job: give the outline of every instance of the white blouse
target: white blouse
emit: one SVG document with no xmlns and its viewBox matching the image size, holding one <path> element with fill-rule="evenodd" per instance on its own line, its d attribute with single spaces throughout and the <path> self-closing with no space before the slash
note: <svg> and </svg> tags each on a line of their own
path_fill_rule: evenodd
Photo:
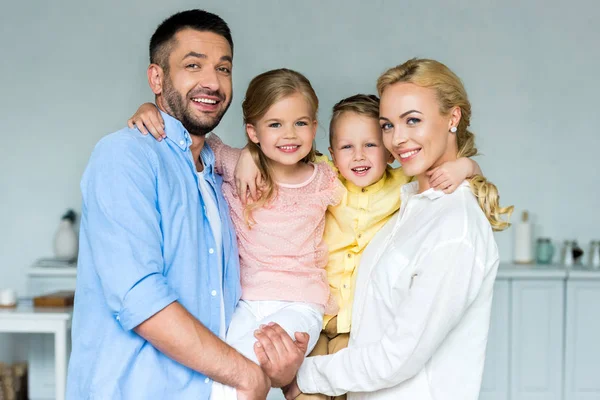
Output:
<svg viewBox="0 0 600 400">
<path fill-rule="evenodd" d="M 348 399 L 469 400 L 478 398 L 483 372 L 494 282 L 499 262 L 498 251 L 490 225 L 466 182 L 450 195 L 431 189 L 419 194 L 417 181 L 402 186 L 402 208 L 378 233 L 365 250 L 358 272 L 349 347 L 332 355 L 307 358 L 298 373 L 298 385 L 303 392 L 339 395 L 348 392 Z"/>
</svg>

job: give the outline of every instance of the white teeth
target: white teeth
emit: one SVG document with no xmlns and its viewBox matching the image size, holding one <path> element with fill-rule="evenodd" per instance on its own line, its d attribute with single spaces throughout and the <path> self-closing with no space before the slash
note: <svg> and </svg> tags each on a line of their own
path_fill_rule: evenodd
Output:
<svg viewBox="0 0 600 400">
<path fill-rule="evenodd" d="M 216 100 L 203 98 L 193 98 L 192 100 L 195 102 L 203 103 L 208 104 L 216 104 L 217 102 Z"/>
<path fill-rule="evenodd" d="M 366 171 L 371 168 L 369 167 L 359 167 L 351 169 L 356 172 L 362 172 Z"/>
<path fill-rule="evenodd" d="M 292 146 L 279 146 L 280 149 L 287 150 L 292 150 L 298 147 L 299 146 L 294 145 Z"/>
<path fill-rule="evenodd" d="M 400 154 L 400 158 L 407 158 L 418 153 L 420 151 L 418 150 L 412 150 L 414 151 L 405 152 L 407 153 L 402 153 Z"/>
</svg>

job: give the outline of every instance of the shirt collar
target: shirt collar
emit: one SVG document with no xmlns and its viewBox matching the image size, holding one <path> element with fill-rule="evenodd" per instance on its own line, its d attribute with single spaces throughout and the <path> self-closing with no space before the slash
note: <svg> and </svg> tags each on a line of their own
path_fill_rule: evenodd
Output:
<svg viewBox="0 0 600 400">
<path fill-rule="evenodd" d="M 384 174 L 382 178 L 376 182 L 366 187 L 359 187 L 342 177 L 344 185 L 349 192 L 356 193 L 366 193 L 371 194 L 375 193 L 381 189 L 385 184 L 389 174 L 392 167 L 388 165 Z"/>
<path fill-rule="evenodd" d="M 419 188 L 418 181 L 415 180 L 402 186 L 401 191 L 401 197 L 403 202 L 409 198 L 414 196 L 419 197 L 427 198 L 433 201 L 439 198 L 446 196 L 446 193 L 440 190 L 436 190 L 432 188 L 427 190 L 422 193 L 418 193 Z M 469 182 L 465 180 L 458 186 L 457 190 L 462 187 L 469 186 Z"/>
<path fill-rule="evenodd" d="M 181 122 L 163 111 L 159 111 L 162 117 L 165 125 L 165 132 L 168 138 L 174 142 L 178 147 L 184 151 L 187 151 L 192 142 L 190 136 L 188 132 L 184 127 Z"/>
</svg>

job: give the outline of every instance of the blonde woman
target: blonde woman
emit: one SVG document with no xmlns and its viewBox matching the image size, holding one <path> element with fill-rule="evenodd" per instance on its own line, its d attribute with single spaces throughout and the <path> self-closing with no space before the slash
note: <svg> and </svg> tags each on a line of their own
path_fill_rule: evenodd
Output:
<svg viewBox="0 0 600 400">
<path fill-rule="evenodd" d="M 402 208 L 377 234 L 364 252 L 357 279 L 349 347 L 332 355 L 306 358 L 297 373 L 297 377 L 286 388 L 286 398 L 291 399 L 302 393 L 320 393 L 332 396 L 348 393 L 348 399 L 357 399 L 474 400 L 478 398 L 483 370 L 494 282 L 499 261 L 497 248 L 492 231 L 505 229 L 510 225 L 499 217 L 510 213 L 513 207 L 499 208 L 497 188 L 480 176 L 464 182 L 451 194 L 430 188 L 427 172 L 448 161 L 477 154 L 473 134 L 468 130 L 472 108 L 460 79 L 444 65 L 434 60 L 413 59 L 384 73 L 378 80 L 378 90 L 381 97 L 380 122 L 385 146 L 402 165 L 406 174 L 415 176 L 416 180 L 402 187 Z M 302 359 L 302 348 L 292 347 L 289 338 L 277 325 L 262 328 L 256 335 L 260 343 L 254 347 L 259 361 L 268 374 L 280 381 L 289 381 Z"/>
</svg>

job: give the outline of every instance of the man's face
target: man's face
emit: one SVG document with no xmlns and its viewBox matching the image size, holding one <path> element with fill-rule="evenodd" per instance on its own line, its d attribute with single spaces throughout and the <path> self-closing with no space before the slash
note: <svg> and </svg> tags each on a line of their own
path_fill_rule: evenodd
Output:
<svg viewBox="0 0 600 400">
<path fill-rule="evenodd" d="M 175 35 L 175 43 L 169 55 L 168 61 L 169 69 L 164 78 L 161 96 L 158 101 L 168 113 L 180 121 L 189 132 L 194 135 L 204 135 L 212 131 L 218 124 L 231 103 L 232 93 L 232 52 L 228 41 L 220 35 L 210 32 L 201 32 L 191 29 L 185 29 Z"/>
</svg>

